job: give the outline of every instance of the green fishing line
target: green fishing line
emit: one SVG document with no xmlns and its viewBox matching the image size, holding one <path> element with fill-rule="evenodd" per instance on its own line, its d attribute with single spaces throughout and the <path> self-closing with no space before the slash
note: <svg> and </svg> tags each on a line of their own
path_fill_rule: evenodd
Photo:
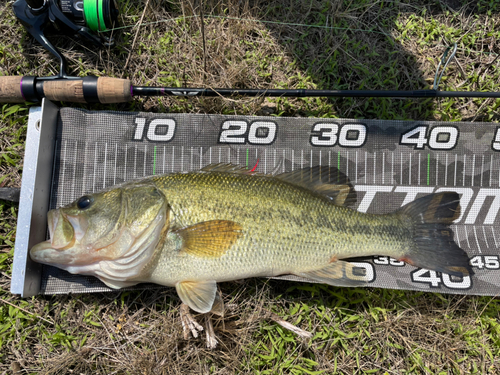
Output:
<svg viewBox="0 0 500 375">
<path fill-rule="evenodd" d="M 86 21 L 87 25 L 91 30 L 95 32 L 100 31 L 105 31 L 106 27 L 104 19 L 104 15 L 103 4 L 102 0 L 86 0 L 83 5 L 85 21 Z"/>
</svg>

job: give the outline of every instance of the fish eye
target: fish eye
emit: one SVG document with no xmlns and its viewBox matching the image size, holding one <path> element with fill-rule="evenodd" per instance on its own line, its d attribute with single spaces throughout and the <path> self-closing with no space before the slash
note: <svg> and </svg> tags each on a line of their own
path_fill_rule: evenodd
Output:
<svg viewBox="0 0 500 375">
<path fill-rule="evenodd" d="M 89 208 L 93 202 L 93 198 L 89 196 L 82 196 L 77 202 L 77 207 L 82 210 Z"/>
</svg>

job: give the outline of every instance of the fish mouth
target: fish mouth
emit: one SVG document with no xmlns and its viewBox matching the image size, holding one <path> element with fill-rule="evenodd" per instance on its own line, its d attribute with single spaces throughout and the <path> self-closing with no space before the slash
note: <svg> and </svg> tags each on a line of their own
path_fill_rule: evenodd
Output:
<svg viewBox="0 0 500 375">
<path fill-rule="evenodd" d="M 74 216 L 63 213 L 61 209 L 56 209 L 48 212 L 47 216 L 49 235 L 49 239 L 34 246 L 30 250 L 30 255 L 31 259 L 37 262 L 50 265 L 70 262 L 71 255 L 67 253 L 70 249 L 74 248 L 77 243 L 83 236 L 87 228 L 87 221 L 80 216 Z"/>
<path fill-rule="evenodd" d="M 52 255 L 54 251 L 57 251 L 57 249 L 54 249 L 52 245 L 50 240 L 48 240 L 37 244 L 30 249 L 30 256 L 33 261 L 46 264 L 50 264 L 49 259 L 51 259 L 54 257 Z"/>
<path fill-rule="evenodd" d="M 56 209 L 48 212 L 47 216 L 50 242 L 53 249 L 60 250 L 65 250 L 74 246 L 76 241 L 78 241 L 82 239 L 87 229 L 87 221 L 82 217 L 65 214 L 61 209 Z"/>
</svg>

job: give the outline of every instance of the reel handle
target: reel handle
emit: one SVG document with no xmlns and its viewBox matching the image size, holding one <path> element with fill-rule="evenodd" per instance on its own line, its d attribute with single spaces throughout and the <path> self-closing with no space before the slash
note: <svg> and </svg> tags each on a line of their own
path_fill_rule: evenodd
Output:
<svg viewBox="0 0 500 375">
<path fill-rule="evenodd" d="M 39 102 L 44 97 L 53 101 L 60 101 L 82 103 L 100 103 L 104 104 L 128 102 L 132 100 L 132 86 L 130 80 L 106 77 L 99 77 L 90 76 L 79 79 L 54 79 L 44 80 L 44 78 L 12 76 L 0 76 L 0 103 L 21 103 L 27 101 Z"/>
</svg>

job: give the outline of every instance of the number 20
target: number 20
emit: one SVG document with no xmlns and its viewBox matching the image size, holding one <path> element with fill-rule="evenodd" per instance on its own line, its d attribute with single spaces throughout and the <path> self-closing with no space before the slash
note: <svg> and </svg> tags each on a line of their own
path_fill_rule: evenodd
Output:
<svg viewBox="0 0 500 375">
<path fill-rule="evenodd" d="M 221 132 L 219 138 L 219 143 L 240 144 L 268 145 L 274 142 L 277 132 L 277 123 L 266 121 L 256 121 L 252 123 L 249 128 L 247 122 L 239 120 L 229 120 L 222 123 Z"/>
</svg>

